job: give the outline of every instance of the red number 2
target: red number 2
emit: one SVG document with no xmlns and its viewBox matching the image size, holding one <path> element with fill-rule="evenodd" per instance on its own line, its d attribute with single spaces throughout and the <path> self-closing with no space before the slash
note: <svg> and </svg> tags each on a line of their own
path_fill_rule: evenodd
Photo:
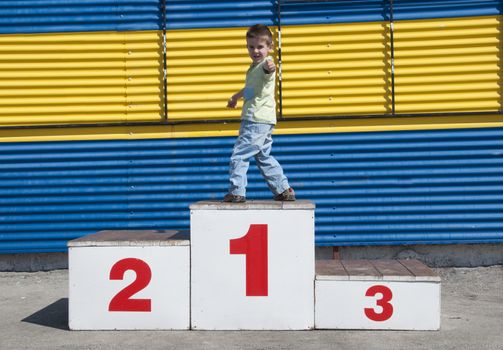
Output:
<svg viewBox="0 0 503 350">
<path fill-rule="evenodd" d="M 124 274 L 127 270 L 132 270 L 136 273 L 136 277 L 135 281 L 115 295 L 109 303 L 109 311 L 126 311 L 151 312 L 151 299 L 129 299 L 135 294 L 145 288 L 150 282 L 152 274 L 149 265 L 140 259 L 131 258 L 127 258 L 119 261 L 112 266 L 110 273 L 110 280 L 123 280 Z"/>
<path fill-rule="evenodd" d="M 373 308 L 364 308 L 365 314 L 370 320 L 377 321 L 386 321 L 392 316 L 393 312 L 393 306 L 389 302 L 392 298 L 392 291 L 388 287 L 381 285 L 375 285 L 366 290 L 366 296 L 372 297 L 379 293 L 382 294 L 382 298 L 377 300 L 376 304 L 382 307 L 382 312 L 377 314 Z"/>
<path fill-rule="evenodd" d="M 251 224 L 247 234 L 240 238 L 230 240 L 230 254 L 246 254 L 246 296 L 268 296 L 268 226 L 265 224 Z"/>
</svg>

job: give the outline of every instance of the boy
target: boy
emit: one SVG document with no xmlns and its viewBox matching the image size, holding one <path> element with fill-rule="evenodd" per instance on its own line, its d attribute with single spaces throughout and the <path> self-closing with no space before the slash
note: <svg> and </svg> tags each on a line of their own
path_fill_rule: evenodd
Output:
<svg viewBox="0 0 503 350">
<path fill-rule="evenodd" d="M 241 203 L 246 201 L 245 194 L 247 182 L 246 174 L 249 166 L 249 158 L 253 156 L 262 175 L 265 179 L 270 189 L 274 194 L 274 200 L 283 201 L 295 201 L 295 191 L 290 187 L 281 167 L 277 160 L 270 155 L 272 143 L 272 132 L 276 123 L 275 84 L 275 72 L 276 68 L 273 59 L 267 55 L 272 51 L 272 34 L 267 26 L 258 24 L 249 28 L 246 35 L 247 47 L 252 63 L 246 74 L 245 87 L 230 98 L 227 107 L 235 108 L 238 100 L 244 96 L 244 103 L 241 115 L 241 124 L 238 138 L 235 143 L 230 162 L 230 181 L 229 192 L 222 201 L 227 202 Z"/>
</svg>

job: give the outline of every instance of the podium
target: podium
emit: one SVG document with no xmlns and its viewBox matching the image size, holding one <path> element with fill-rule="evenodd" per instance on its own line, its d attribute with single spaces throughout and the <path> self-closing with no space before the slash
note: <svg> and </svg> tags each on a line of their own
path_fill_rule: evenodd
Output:
<svg viewBox="0 0 503 350">
<path fill-rule="evenodd" d="M 155 230 L 104 231 L 69 241 L 69 327 L 73 330 L 284 330 L 331 329 L 378 329 L 437 330 L 440 326 L 440 278 L 428 267 L 416 260 L 317 260 L 315 273 L 314 230 L 314 203 L 300 200 L 295 202 L 253 201 L 242 203 L 226 203 L 215 201 L 202 201 L 190 205 L 190 238 L 188 232 Z"/>
<path fill-rule="evenodd" d="M 189 315 L 190 275 L 190 252 L 188 232 L 127 230 L 128 231 L 104 231 L 69 241 L 69 328 L 73 330 L 129 330 L 190 329 Z"/>
<path fill-rule="evenodd" d="M 440 326 L 440 277 L 418 260 L 322 260 L 316 262 L 316 281 L 315 285 L 316 295 L 316 317 L 315 324 L 317 329 L 378 329 L 409 330 L 438 330 Z"/>
<path fill-rule="evenodd" d="M 191 311 L 192 329 L 222 330 L 250 329 L 255 330 L 312 329 L 314 325 L 314 205 L 311 201 L 284 202 L 262 201 L 252 201 L 238 204 L 207 201 L 190 205 L 191 220 Z"/>
</svg>

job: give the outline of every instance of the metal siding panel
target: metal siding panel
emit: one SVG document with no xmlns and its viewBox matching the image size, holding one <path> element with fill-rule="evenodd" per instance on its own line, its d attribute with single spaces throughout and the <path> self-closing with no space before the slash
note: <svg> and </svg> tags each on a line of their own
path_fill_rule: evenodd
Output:
<svg viewBox="0 0 503 350">
<path fill-rule="evenodd" d="M 0 34 L 68 32 L 161 30 L 162 26 L 162 17 L 159 10 L 162 5 L 162 0 L 26 0 L 18 1 L 0 1 Z M 256 23 L 271 25 L 277 25 L 277 0 L 236 1 L 194 0 L 167 0 L 166 5 L 167 29 L 216 28 L 249 26 Z M 310 1 L 282 1 L 282 21 L 284 25 L 381 21 L 387 19 L 388 1 L 368 0 Z M 502 13 L 500 0 L 430 0 L 426 1 L 394 0 L 395 16 L 397 20 L 497 15 Z"/>
<path fill-rule="evenodd" d="M 219 1 L 211 0 L 168 0 L 166 3 L 166 22 L 167 29 L 220 28 L 250 26 L 259 23 L 270 26 L 277 24 L 276 0 L 246 1 L 233 1 L 223 0 Z"/>
<path fill-rule="evenodd" d="M 385 21 L 389 20 L 390 0 L 338 0 L 334 1 L 320 0 L 281 0 L 281 24 L 288 25 L 323 24 Z M 495 16 L 503 13 L 501 0 L 419 0 L 415 1 L 407 0 L 393 0 L 394 20 L 408 20 L 438 18 L 488 16 Z"/>
<path fill-rule="evenodd" d="M 362 115 L 391 113 L 391 74 L 388 23 L 377 23 L 297 26 L 282 26 L 282 83 L 283 117 L 296 117 L 338 115 Z"/>
<path fill-rule="evenodd" d="M 394 37 L 395 89 L 395 112 L 399 114 L 457 112 L 500 112 L 502 103 L 500 68 L 501 55 L 500 28 L 501 17 L 484 17 L 413 21 L 400 21 L 395 23 Z M 288 26 L 282 27 L 283 117 L 295 117 L 353 115 L 382 115 L 392 113 L 390 35 L 388 23 L 367 23 L 363 24 L 347 24 Z"/>
<path fill-rule="evenodd" d="M 387 18 L 388 8 L 388 1 L 376 0 L 356 0 L 318 1 L 302 0 L 298 1 L 292 0 L 281 0 L 281 25 L 288 25 L 323 24 L 365 22 L 373 22 L 382 21 Z"/>
<path fill-rule="evenodd" d="M 162 35 L 158 32 L 123 33 L 104 33 L 86 34 L 3 36 L 1 53 L 0 70 L 3 74 L 0 80 L 0 125 L 19 125 L 159 121 L 163 119 Z M 298 117 L 340 115 L 378 115 L 391 113 L 391 80 L 389 24 L 373 23 L 283 27 L 283 116 Z M 396 112 L 401 113 L 495 111 L 500 109 L 498 18 L 397 22 L 395 37 L 396 89 Z M 245 28 L 230 29 L 170 30 L 167 37 L 168 117 L 172 121 L 238 118 L 239 111 L 225 109 L 226 99 L 241 87 L 248 59 L 243 45 Z M 223 3 L 207 2 L 200 4 L 185 1 L 177 5 L 178 11 L 194 11 L 206 6 L 215 18 L 224 16 Z M 374 6 L 366 1 L 342 5 L 364 8 Z M 315 5 L 329 7 L 334 4 L 324 2 Z"/>
<path fill-rule="evenodd" d="M 162 29 L 162 17 L 159 10 L 162 5 L 162 0 L 59 0 L 18 0 L 0 1 L 0 34 L 66 32 L 158 30 Z M 277 25 L 277 0 L 246 1 L 184 0 L 167 0 L 166 5 L 167 29 L 216 28 L 249 26 L 256 23 L 271 25 Z M 367 0 L 310 1 L 288 1 L 282 0 L 282 21 L 285 25 L 382 21 L 388 19 L 389 1 Z M 455 17 L 492 16 L 502 14 L 501 0 L 430 0 L 426 1 L 394 0 L 395 19 L 401 20 Z"/>
<path fill-rule="evenodd" d="M 118 32 L 5 35 L 0 36 L 0 125 L 6 126 L 17 125 L 71 124 L 119 122 L 160 121 L 163 117 L 163 99 L 162 48 L 162 33 L 155 31 L 150 32 Z"/>
<path fill-rule="evenodd" d="M 299 198 L 315 200 L 316 205 L 316 245 L 362 245 L 468 243 L 503 242 L 503 157 L 503 128 L 488 129 L 473 129 L 275 136 L 274 154 L 282 165 Z M 67 240 L 105 229 L 187 229 L 189 225 L 189 204 L 198 200 L 221 199 L 227 189 L 229 158 L 235 138 L 219 138 L 165 139 L 111 141 L 0 143 L 0 253 L 65 251 Z M 254 164 L 249 170 L 248 199 L 271 198 L 270 193 Z"/>
<path fill-rule="evenodd" d="M 161 8 L 163 4 L 162 0 L 48 0 L 26 0 L 22 1 L 0 1 L 0 34 L 35 33 L 67 32 L 161 30 L 163 26 Z M 166 0 L 166 24 L 168 29 L 214 28 L 250 26 L 256 23 L 262 23 L 268 25 L 276 25 L 276 0 L 249 1 L 179 0 Z"/>
<path fill-rule="evenodd" d="M 227 29 L 183 30 L 169 30 L 166 35 L 167 49 L 166 59 L 167 63 L 167 95 L 168 107 L 167 112 L 169 121 L 193 120 L 230 119 L 239 119 L 242 99 L 235 110 L 226 108 L 227 100 L 244 86 L 246 72 L 251 62 L 246 49 L 246 34 L 247 28 L 229 28 Z M 271 28 L 274 36 L 276 37 L 275 28 Z M 272 57 L 277 57 L 275 52 Z"/>
<path fill-rule="evenodd" d="M 491 16 L 503 14 L 502 9 L 502 4 L 501 0 L 411 0 L 394 0 L 395 11 L 394 16 L 396 20 L 424 19 L 437 18 L 462 17 Z"/>
<path fill-rule="evenodd" d="M 496 111 L 501 110 L 501 38 L 501 17 L 486 17 L 419 21 L 398 21 L 395 27 L 395 75 L 396 113 L 455 112 Z"/>
<path fill-rule="evenodd" d="M 161 0 L 35 0 L 7 1 L 0 1 L 0 34 L 41 33 L 112 31 L 160 30 L 162 26 L 162 18 L 160 8 Z"/>
</svg>

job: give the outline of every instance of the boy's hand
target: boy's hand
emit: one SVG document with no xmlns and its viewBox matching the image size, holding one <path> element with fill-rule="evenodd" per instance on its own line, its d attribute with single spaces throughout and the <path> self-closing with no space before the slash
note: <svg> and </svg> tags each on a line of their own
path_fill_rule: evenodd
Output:
<svg viewBox="0 0 503 350">
<path fill-rule="evenodd" d="M 264 63 L 263 68 L 265 72 L 269 74 L 274 72 L 276 69 L 276 67 L 274 61 L 271 59 L 267 59 Z"/>
<path fill-rule="evenodd" d="M 227 106 L 229 108 L 236 108 L 237 103 L 238 99 L 234 94 L 228 101 Z"/>
</svg>

